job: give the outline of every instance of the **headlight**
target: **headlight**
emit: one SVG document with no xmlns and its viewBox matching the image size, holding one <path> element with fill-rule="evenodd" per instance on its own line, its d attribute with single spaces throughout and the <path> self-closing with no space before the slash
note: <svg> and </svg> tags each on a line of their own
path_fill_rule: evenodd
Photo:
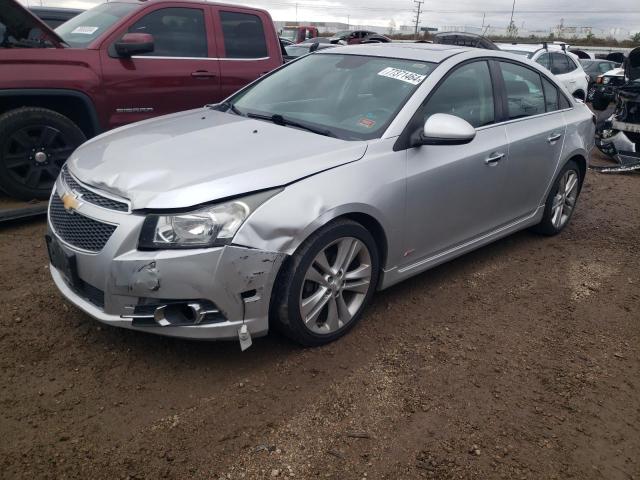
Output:
<svg viewBox="0 0 640 480">
<path fill-rule="evenodd" d="M 259 193 L 218 204 L 204 207 L 190 212 L 170 214 L 151 214 L 146 217 L 141 231 L 138 248 L 142 249 L 206 248 L 230 243 L 240 227 L 255 209 L 283 189 L 276 189 Z"/>
<path fill-rule="evenodd" d="M 606 84 L 610 83 L 611 79 L 610 77 L 603 77 L 603 79 L 602 83 L 606 85 Z"/>
</svg>

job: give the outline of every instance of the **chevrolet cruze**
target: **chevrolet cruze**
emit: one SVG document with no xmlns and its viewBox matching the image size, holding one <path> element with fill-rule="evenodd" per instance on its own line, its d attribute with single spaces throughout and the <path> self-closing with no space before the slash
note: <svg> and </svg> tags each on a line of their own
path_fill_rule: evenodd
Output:
<svg viewBox="0 0 640 480">
<path fill-rule="evenodd" d="M 356 324 L 375 292 L 518 230 L 529 228 L 546 235 L 559 234 L 567 225 L 575 209 L 594 139 L 594 117 L 585 105 L 572 97 L 545 68 L 522 57 L 503 52 L 424 44 L 379 44 L 333 48 L 307 55 L 267 75 L 220 103 L 119 128 L 88 141 L 73 153 L 56 182 L 49 205 L 47 241 L 53 280 L 64 296 L 82 310 L 106 324 L 172 336 L 203 339 L 239 339 L 243 349 L 274 325 L 302 345 L 320 345 L 339 338 Z"/>
</svg>

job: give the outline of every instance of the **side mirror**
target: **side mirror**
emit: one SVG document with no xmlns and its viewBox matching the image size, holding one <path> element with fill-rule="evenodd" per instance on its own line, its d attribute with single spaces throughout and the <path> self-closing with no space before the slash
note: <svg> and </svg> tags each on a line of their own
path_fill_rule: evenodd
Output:
<svg viewBox="0 0 640 480">
<path fill-rule="evenodd" d="M 412 146 L 427 145 L 460 145 L 469 143 L 476 137 L 476 131 L 474 127 L 465 120 L 459 117 L 448 114 L 438 113 L 430 116 L 425 122 L 423 129 L 417 131 L 412 137 Z"/>
<path fill-rule="evenodd" d="M 154 50 L 154 40 L 152 35 L 147 33 L 126 33 L 120 40 L 115 43 L 115 49 L 118 56 L 126 58 L 136 55 L 153 52 Z"/>
<path fill-rule="evenodd" d="M 310 53 L 315 51 L 318 50 L 319 46 L 319 42 L 315 42 L 310 46 L 309 51 Z"/>
</svg>

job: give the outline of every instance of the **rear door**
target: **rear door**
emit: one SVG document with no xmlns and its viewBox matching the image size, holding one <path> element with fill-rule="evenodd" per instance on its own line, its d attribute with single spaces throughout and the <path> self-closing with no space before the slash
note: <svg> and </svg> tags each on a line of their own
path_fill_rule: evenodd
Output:
<svg viewBox="0 0 640 480">
<path fill-rule="evenodd" d="M 272 27 L 269 18 L 259 11 L 230 6 L 210 6 L 216 27 L 217 50 L 220 61 L 221 80 L 220 84 L 221 98 L 225 98 L 256 79 L 279 66 L 281 62 L 280 58 L 279 45 L 270 40 Z"/>
<path fill-rule="evenodd" d="M 110 110 L 109 127 L 113 127 L 154 116 L 195 108 L 220 99 L 220 68 L 214 52 L 216 48 L 210 10 L 204 6 L 187 6 L 167 3 L 146 8 L 127 22 L 119 31 L 104 42 L 101 51 L 101 60 L 103 68 L 103 83 Z M 115 51 L 115 43 L 127 32 L 138 33 L 148 33 L 154 36 L 154 52 L 120 59 Z"/>
<path fill-rule="evenodd" d="M 544 200 L 545 192 L 557 168 L 563 144 L 565 132 L 565 124 L 561 109 L 567 101 L 553 83 L 535 70 L 515 62 L 500 61 L 499 64 L 504 84 L 503 93 L 504 108 L 506 115 L 506 131 L 509 142 L 509 180 L 504 193 L 504 202 L 509 205 L 513 219 L 523 218 L 533 213 Z"/>
</svg>

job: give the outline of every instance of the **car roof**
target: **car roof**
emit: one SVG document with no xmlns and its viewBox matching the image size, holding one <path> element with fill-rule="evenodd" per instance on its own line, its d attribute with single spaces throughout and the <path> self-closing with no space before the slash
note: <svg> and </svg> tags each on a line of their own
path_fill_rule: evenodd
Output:
<svg viewBox="0 0 640 480">
<path fill-rule="evenodd" d="M 411 43 L 384 43 L 362 44 L 345 46 L 318 53 L 323 54 L 339 53 L 344 54 L 386 57 L 392 58 L 423 61 L 434 63 L 440 63 L 454 55 L 473 50 L 483 51 L 476 49 L 439 44 Z"/>
<path fill-rule="evenodd" d="M 503 50 L 514 50 L 518 51 L 535 52 L 544 49 L 544 43 L 536 44 L 530 44 L 508 43 L 495 43 L 499 48 Z M 547 50 L 557 52 L 563 52 L 562 45 L 558 44 L 548 43 L 547 46 Z M 568 49 L 568 45 L 566 48 Z"/>
</svg>

